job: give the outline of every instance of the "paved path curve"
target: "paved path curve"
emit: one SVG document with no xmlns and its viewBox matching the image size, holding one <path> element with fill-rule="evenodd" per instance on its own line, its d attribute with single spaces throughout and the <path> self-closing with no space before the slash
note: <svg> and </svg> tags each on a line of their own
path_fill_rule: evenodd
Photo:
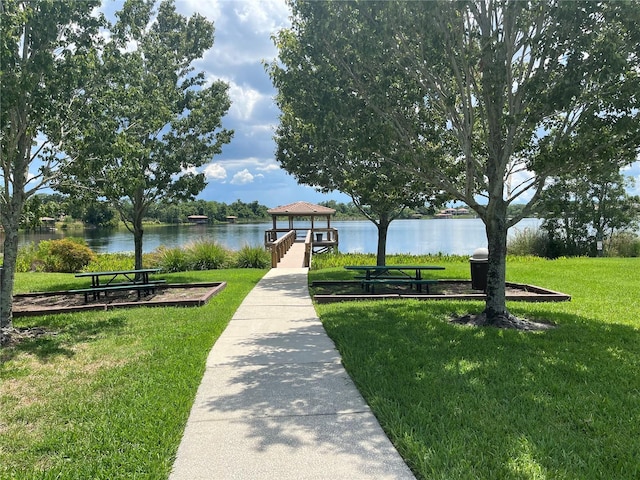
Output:
<svg viewBox="0 0 640 480">
<path fill-rule="evenodd" d="M 314 310 L 307 288 L 307 268 L 280 268 L 270 270 L 245 299 L 210 353 L 202 379 L 169 480 L 224 479 L 296 479 L 415 479 L 386 436 L 341 364 L 339 354 L 325 332 Z"/>
</svg>

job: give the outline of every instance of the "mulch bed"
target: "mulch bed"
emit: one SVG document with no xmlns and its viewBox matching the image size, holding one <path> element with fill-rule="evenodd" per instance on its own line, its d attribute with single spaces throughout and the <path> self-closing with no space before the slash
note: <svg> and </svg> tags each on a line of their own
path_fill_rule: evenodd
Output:
<svg viewBox="0 0 640 480">
<path fill-rule="evenodd" d="M 94 300 L 90 297 L 86 302 L 83 294 L 70 294 L 64 291 L 52 292 L 39 292 L 24 294 L 18 294 L 14 296 L 13 311 L 13 317 L 29 316 L 91 310 L 106 310 L 116 308 L 129 308 L 139 306 L 177 306 L 190 307 L 204 305 L 215 295 L 226 287 L 226 282 L 209 282 L 205 283 L 179 284 L 170 284 L 157 287 L 154 293 L 143 295 L 139 298 L 135 291 L 125 291 L 109 293 L 107 297 L 102 294 L 99 299 Z"/>
<path fill-rule="evenodd" d="M 429 293 L 420 293 L 406 285 L 385 285 L 376 286 L 375 294 L 363 292 L 360 281 L 317 281 L 312 284 L 314 291 L 314 300 L 320 303 L 327 303 L 358 300 L 371 300 L 397 298 L 407 298 L 423 300 L 485 300 L 486 296 L 482 290 L 474 290 L 470 281 L 462 280 L 444 280 L 429 286 Z M 506 286 L 506 292 L 507 300 L 535 302 L 550 302 L 567 301 L 571 299 L 569 295 L 543 288 L 538 286 L 508 282 Z"/>
</svg>

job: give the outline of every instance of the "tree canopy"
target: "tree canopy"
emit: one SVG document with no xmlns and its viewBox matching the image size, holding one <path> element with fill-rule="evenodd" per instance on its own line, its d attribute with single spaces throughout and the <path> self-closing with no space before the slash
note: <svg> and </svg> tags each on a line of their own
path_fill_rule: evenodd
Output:
<svg viewBox="0 0 640 480">
<path fill-rule="evenodd" d="M 423 206 L 434 197 L 435 190 L 431 190 L 411 172 L 395 167 L 404 154 L 401 145 L 397 145 L 390 131 L 392 127 L 384 117 L 379 116 L 372 104 L 400 102 L 405 94 L 392 86 L 398 83 L 390 70 L 369 81 L 369 100 L 354 94 L 349 73 L 334 63 L 337 57 L 346 58 L 353 54 L 361 62 L 380 63 L 386 52 L 346 42 L 338 43 L 330 56 L 324 48 L 326 43 L 317 27 L 341 10 L 347 11 L 353 6 L 346 4 L 334 9 L 334 4 L 305 3 L 294 5 L 294 12 L 299 11 L 299 15 L 294 16 L 291 28 L 280 32 L 274 39 L 279 51 L 279 60 L 269 66 L 269 72 L 278 92 L 276 101 L 281 111 L 280 123 L 276 132 L 277 148 L 277 159 L 284 169 L 296 177 L 300 183 L 313 186 L 324 192 L 337 190 L 349 195 L 362 214 L 376 225 L 378 232 L 377 265 L 385 265 L 387 231 L 391 221 L 401 215 L 405 208 Z M 376 33 L 371 31 L 367 34 L 372 38 Z"/>
<path fill-rule="evenodd" d="M 297 37 L 319 58 L 340 72 L 341 88 L 375 112 L 377 125 L 385 125 L 385 142 L 371 144 L 385 161 L 422 181 L 425 189 L 436 187 L 471 207 L 486 225 L 489 254 L 486 314 L 487 321 L 494 324 L 509 318 L 505 297 L 507 230 L 535 207 L 549 180 L 590 162 L 593 155 L 611 150 L 627 152 L 626 159 L 637 159 L 639 123 L 639 46 L 637 22 L 640 18 L 640 5 L 634 2 L 489 1 L 477 0 L 462 2 L 373 2 L 369 1 L 329 2 L 291 1 L 295 24 L 304 25 L 304 32 Z M 334 94 L 334 81 L 325 82 L 325 68 L 317 68 L 318 81 L 309 85 L 311 98 Z M 516 218 L 509 219 L 506 208 L 515 201 L 524 199 L 529 203 Z M 351 124 L 355 115 L 348 104 L 331 122 Z M 300 70 L 306 66 L 293 63 L 290 68 Z M 366 143 L 368 139 L 364 134 L 359 141 Z M 379 87 L 386 80 L 386 90 Z"/>
<path fill-rule="evenodd" d="M 60 140 L 77 127 L 79 119 L 71 113 L 83 101 L 81 93 L 87 86 L 87 81 L 96 59 L 96 46 L 99 41 L 98 30 L 103 18 L 92 14 L 94 9 L 100 4 L 99 0 L 38 1 L 4 0 L 0 3 L 0 82 L 2 86 L 0 116 L 0 179 L 2 183 L 0 195 L 0 220 L 5 234 L 3 266 L 4 270 L 3 281 L 0 287 L 0 328 L 12 327 L 12 294 L 18 245 L 17 234 L 25 203 L 33 195 L 56 180 L 60 165 L 71 160 L 60 151 Z"/>
<path fill-rule="evenodd" d="M 161 200 L 165 202 L 192 198 L 205 187 L 205 177 L 196 170 L 221 151 L 223 145 L 231 140 L 232 132 L 222 128 L 221 120 L 230 107 L 227 84 L 221 81 L 208 82 L 203 73 L 195 73 L 191 64 L 213 45 L 214 25 L 196 13 L 188 19 L 176 13 L 173 1 L 163 0 L 155 13 L 153 1 L 127 0 L 110 30 L 112 38 L 101 53 L 98 75 L 102 82 L 102 88 L 90 94 L 86 106 L 77 113 L 84 119 L 83 126 L 64 146 L 79 159 L 66 169 L 67 180 L 58 187 L 63 191 L 80 188 L 86 195 L 105 199 L 117 210 L 128 229 L 133 233 L 136 268 L 142 268 L 143 218 L 150 205 Z"/>
</svg>

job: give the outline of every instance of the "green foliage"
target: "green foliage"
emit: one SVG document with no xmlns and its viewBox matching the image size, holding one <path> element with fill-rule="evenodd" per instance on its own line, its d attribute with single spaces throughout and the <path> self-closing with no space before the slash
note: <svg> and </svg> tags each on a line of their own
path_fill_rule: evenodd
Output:
<svg viewBox="0 0 640 480">
<path fill-rule="evenodd" d="M 526 228 L 523 230 L 517 230 L 511 239 L 508 241 L 507 250 L 510 255 L 518 255 L 522 256 L 531 255 L 542 257 L 546 257 L 548 255 L 549 245 L 549 239 L 547 234 L 543 230 Z"/>
<path fill-rule="evenodd" d="M 80 92 L 90 90 L 91 86 L 88 80 L 93 70 L 97 46 L 100 42 L 99 27 L 103 25 L 103 16 L 97 12 L 101 2 L 96 0 L 41 1 L 3 0 L 0 5 L 0 69 L 1 91 L 0 124 L 0 220 L 6 237 L 13 240 L 7 242 L 3 254 L 3 263 L 5 270 L 0 288 L 0 327 L 11 326 L 12 294 L 18 249 L 16 238 L 21 220 L 26 220 L 25 226 L 33 227 L 39 215 L 41 205 L 31 205 L 23 219 L 25 202 L 39 191 L 57 181 L 60 168 L 70 158 L 60 150 L 60 139 L 76 129 L 79 120 L 72 110 L 82 102 Z"/>
<path fill-rule="evenodd" d="M 202 239 L 186 246 L 185 249 L 188 260 L 188 265 L 190 270 L 210 270 L 224 268 L 228 262 L 230 254 L 224 247 L 216 243 Z"/>
<path fill-rule="evenodd" d="M 332 268 L 343 267 L 349 265 L 376 265 L 376 255 L 372 254 L 352 253 L 345 254 L 340 252 L 317 255 L 312 256 L 312 268 L 314 271 Z M 463 264 L 468 265 L 469 261 L 468 256 L 441 254 L 420 255 L 400 254 L 387 255 L 387 265 L 428 264 L 443 264 L 447 265 L 458 264 Z"/>
<path fill-rule="evenodd" d="M 258 246 L 253 246 L 245 245 L 236 253 L 234 263 L 235 267 L 240 268 L 267 268 L 271 266 L 271 254 L 265 250 L 265 248 Z"/>
<path fill-rule="evenodd" d="M 149 256 L 151 264 L 160 268 L 166 272 L 175 272 L 205 270 L 211 270 L 225 268 L 230 262 L 232 255 L 228 250 L 218 244 L 203 239 L 196 242 L 190 243 L 183 248 L 177 247 L 172 248 L 162 247 L 159 248 Z"/>
<path fill-rule="evenodd" d="M 449 318 L 483 310 L 481 302 L 419 301 L 350 302 L 316 306 L 324 326 L 341 353 L 343 363 L 393 443 L 419 479 L 530 479 L 557 478 L 572 479 L 611 478 L 632 480 L 637 477 L 640 452 L 640 405 L 636 400 L 640 385 L 640 305 L 634 292 L 640 291 L 639 259 L 577 258 L 551 260 L 529 257 L 507 258 L 508 281 L 533 284 L 572 294 L 571 302 L 553 303 L 511 302 L 508 309 L 520 317 L 555 322 L 556 328 L 538 333 L 452 325 Z M 309 280 L 322 279 L 323 271 L 311 271 Z M 442 274 L 458 268 L 452 264 Z"/>
<path fill-rule="evenodd" d="M 209 82 L 203 72 L 193 72 L 193 65 L 213 44 L 214 24 L 197 13 L 188 18 L 177 13 L 173 0 L 162 0 L 154 12 L 154 2 L 128 0 L 116 15 L 117 21 L 111 25 L 109 39 L 99 57 L 97 75 L 103 88 L 88 92 L 83 106 L 77 114 L 92 126 L 77 132 L 63 147 L 81 159 L 65 168 L 68 182 L 59 186 L 62 191 L 70 191 L 80 182 L 93 198 L 103 198 L 116 209 L 134 237 L 134 250 L 137 268 L 142 267 L 143 220 L 149 205 L 159 201 L 169 202 L 193 198 L 205 187 L 204 174 L 196 171 L 215 156 L 231 140 L 232 132 L 222 128 L 222 118 L 230 107 L 227 84 L 219 80 Z"/>
<path fill-rule="evenodd" d="M 546 189 L 541 198 L 539 209 L 545 219 L 541 228 L 546 232 L 549 239 L 549 257 L 585 255 L 595 256 L 597 240 L 606 240 L 618 232 L 637 229 L 640 218 L 640 199 L 629 195 L 625 189 L 633 184 L 620 171 L 620 165 L 625 163 L 623 159 L 615 158 L 600 159 L 594 155 L 590 164 L 586 165 L 574 172 L 568 173 L 556 179 L 550 187 Z"/>
<path fill-rule="evenodd" d="M 134 268 L 134 255 L 127 253 L 103 253 L 105 254 L 100 254 L 85 267 L 82 271 L 91 272 L 91 271 L 98 272 L 111 271 L 128 270 Z"/>
<path fill-rule="evenodd" d="M 38 269 L 36 267 L 38 255 L 38 248 L 34 242 L 29 242 L 31 243 L 19 247 L 17 255 L 16 266 L 16 272 L 20 272 L 22 273 L 27 272 Z"/>
<path fill-rule="evenodd" d="M 35 327 L 53 334 L 26 340 L 18 346 L 0 350 L 0 426 L 0 479 L 123 479 L 127 478 L 164 479 L 168 478 L 203 371 L 208 353 L 246 295 L 264 274 L 264 270 L 218 270 L 214 272 L 193 272 L 188 276 L 166 275 L 170 282 L 188 281 L 193 282 L 227 281 L 227 287 L 205 306 L 196 308 L 140 308 L 103 312 L 85 312 L 15 319 L 16 328 Z M 56 289 L 50 279 L 55 277 L 58 287 L 80 282 L 71 275 L 30 273 L 17 275 L 16 287 L 39 291 Z"/>
<path fill-rule="evenodd" d="M 16 272 L 22 272 L 36 271 L 45 272 L 79 272 L 92 262 L 96 261 L 98 257 L 86 244 L 84 240 L 78 238 L 69 237 L 65 238 L 53 240 L 41 241 L 37 246 L 33 243 L 20 248 L 18 252 L 18 257 L 16 265 Z"/>
<path fill-rule="evenodd" d="M 66 238 L 40 242 L 38 246 L 38 257 L 43 263 L 43 271 L 52 272 L 79 272 L 96 258 L 96 254 L 90 249 L 82 239 L 68 237 Z"/>
<path fill-rule="evenodd" d="M 287 170 L 293 163 L 298 180 L 326 188 L 350 181 L 340 166 L 336 171 L 323 163 L 322 154 L 347 165 L 356 184 L 366 185 L 374 194 L 381 185 L 366 176 L 367 170 L 379 172 L 392 187 L 403 175 L 424 194 L 432 188 L 467 204 L 485 222 L 489 251 L 489 268 L 486 313 L 491 322 L 507 312 L 504 296 L 507 229 L 520 219 L 507 217 L 507 206 L 524 197 L 530 201 L 519 213 L 522 217 L 530 212 L 551 177 L 582 168 L 593 161 L 630 163 L 637 158 L 640 130 L 640 110 L 638 102 L 640 38 L 637 27 L 640 11 L 638 2 L 543 2 L 532 9 L 529 2 L 443 1 L 406 2 L 402 1 L 375 2 L 363 1 L 290 2 L 293 14 L 291 27 L 280 32 L 275 41 L 280 55 L 271 72 L 282 113 L 278 136 L 278 158 Z"/>
<path fill-rule="evenodd" d="M 190 264 L 189 254 L 184 250 L 178 247 L 171 248 L 161 247 L 157 249 L 157 266 L 165 272 L 180 272 L 189 270 Z"/>
<path fill-rule="evenodd" d="M 377 264 L 385 265 L 388 225 L 408 208 L 423 207 L 427 202 L 436 203 L 437 190 L 417 177 L 409 168 L 398 168 L 396 164 L 406 162 L 405 141 L 396 133 L 403 128 L 379 112 L 381 105 L 399 105 L 409 116 L 411 108 L 404 107 L 407 97 L 407 87 L 402 84 L 401 77 L 406 75 L 393 68 L 380 65 L 382 58 L 393 54 L 386 46 L 384 40 L 376 37 L 380 30 L 377 26 L 386 23 L 387 18 L 376 18 L 376 27 L 370 30 L 365 21 L 357 20 L 358 28 L 353 27 L 351 22 L 359 16 L 362 4 L 354 2 L 292 2 L 293 20 L 291 28 L 280 31 L 275 40 L 279 53 L 279 60 L 270 66 L 269 73 L 278 92 L 276 102 L 282 113 L 276 133 L 278 163 L 301 183 L 320 189 L 324 192 L 338 190 L 350 196 L 360 213 L 375 224 L 378 230 Z M 342 66 L 361 63 L 376 64 L 382 70 L 369 76 Z M 357 30 L 357 34 L 344 38 L 343 33 Z M 360 92 L 363 82 L 367 89 L 366 95 Z M 378 9 L 374 6 L 369 13 L 374 17 Z M 370 48 L 372 38 L 377 48 Z"/>
<path fill-rule="evenodd" d="M 639 236 L 629 232 L 620 232 L 613 235 L 605 242 L 604 249 L 604 255 L 610 257 L 640 257 L 640 238 Z"/>
</svg>

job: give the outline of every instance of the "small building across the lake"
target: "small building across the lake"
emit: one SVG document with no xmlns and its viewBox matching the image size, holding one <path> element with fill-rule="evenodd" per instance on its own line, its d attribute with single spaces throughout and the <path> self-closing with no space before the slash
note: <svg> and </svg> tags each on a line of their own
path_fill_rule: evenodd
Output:
<svg viewBox="0 0 640 480">
<path fill-rule="evenodd" d="M 209 223 L 208 222 L 208 217 L 205 215 L 191 215 L 187 217 L 188 222 L 192 224 L 198 224 L 200 225 Z"/>
</svg>

